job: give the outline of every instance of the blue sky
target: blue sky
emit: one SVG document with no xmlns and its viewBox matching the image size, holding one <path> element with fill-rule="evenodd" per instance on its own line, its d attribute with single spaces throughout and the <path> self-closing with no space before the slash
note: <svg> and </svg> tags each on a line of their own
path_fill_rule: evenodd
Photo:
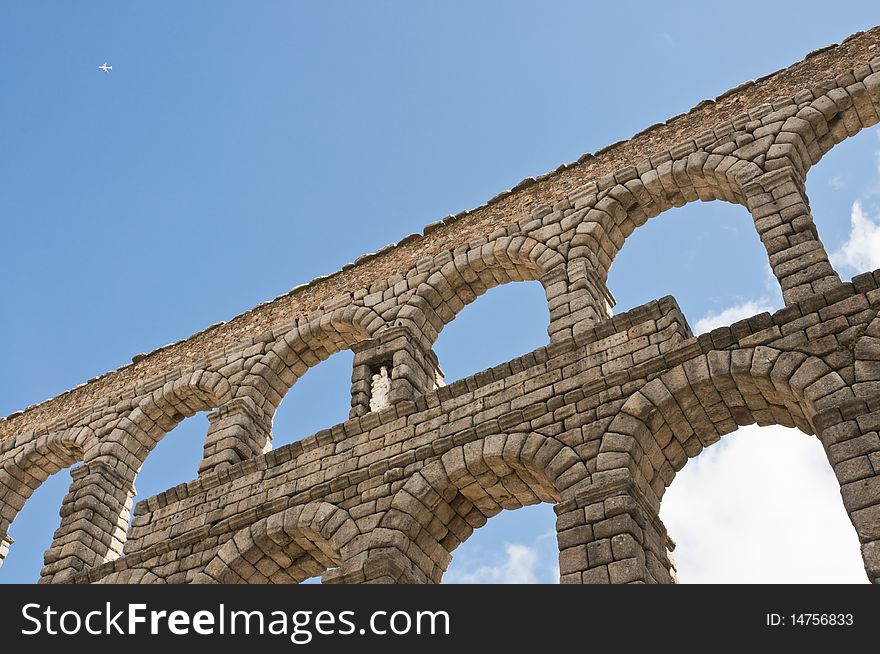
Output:
<svg viewBox="0 0 880 654">
<path fill-rule="evenodd" d="M 481 204 L 500 190 L 635 133 L 739 84 L 799 60 L 807 52 L 879 23 L 875 2 L 741 2 L 732 7 L 703 3 L 468 2 L 28 2 L 0 6 L 0 307 L 0 416 L 46 399 L 146 352 L 233 316 L 451 213 Z M 756 568 L 741 552 L 724 552 L 725 530 L 737 525 L 737 542 L 753 537 L 760 556 L 775 561 L 764 573 L 850 581 L 858 547 L 814 440 L 768 429 L 739 432 L 687 467 L 671 488 L 664 516 L 678 545 L 681 580 L 701 581 Z M 715 202 L 672 210 L 637 231 L 622 250 L 608 279 L 621 311 L 669 293 L 677 298 L 693 326 L 780 306 L 778 287 L 768 279 L 766 256 L 744 208 Z M 845 279 L 878 262 L 864 244 L 876 237 L 879 139 L 874 128 L 839 146 L 809 173 L 808 190 L 819 231 Z M 546 342 L 547 311 L 537 282 L 495 288 L 469 307 L 442 333 L 435 349 L 450 381 L 519 355 Z M 556 569 L 552 509 L 543 505 L 497 516 L 457 551 L 447 579 L 462 581 L 551 581 Z M 821 487 L 829 521 L 837 519 L 846 564 L 821 572 L 801 537 L 802 561 L 783 545 L 796 529 L 753 517 L 781 489 L 771 472 L 793 459 L 801 472 L 784 490 Z M 312 370 L 287 396 L 275 420 L 275 443 L 285 444 L 346 418 L 351 355 L 344 351 Z M 0 582 L 35 581 L 70 477 L 64 470 L 48 480 L 29 501 L 10 531 L 17 541 L 0 573 Z M 207 423 L 201 414 L 184 422 L 158 445 L 136 481 L 140 499 L 194 477 Z M 731 497 L 719 484 L 756 450 L 749 440 L 761 437 L 779 444 L 777 458 L 748 468 L 749 488 L 767 488 L 739 501 L 739 521 L 711 519 L 717 505 L 699 507 L 694 498 Z M 849 240 L 857 212 L 861 237 Z M 108 75 L 96 70 L 105 60 L 114 66 Z M 492 337 L 501 324 L 510 338 Z"/>
</svg>

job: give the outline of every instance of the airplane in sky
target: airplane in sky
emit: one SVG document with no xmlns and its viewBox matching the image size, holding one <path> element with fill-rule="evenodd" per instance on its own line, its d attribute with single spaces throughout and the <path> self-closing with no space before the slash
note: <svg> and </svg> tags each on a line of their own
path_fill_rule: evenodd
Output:
<svg viewBox="0 0 880 654">
<path fill-rule="evenodd" d="M 103 71 L 106 72 L 110 72 L 112 69 L 112 65 L 108 66 L 107 62 L 104 62 L 104 64 L 100 66 L 98 66 L 98 69 Z"/>
</svg>

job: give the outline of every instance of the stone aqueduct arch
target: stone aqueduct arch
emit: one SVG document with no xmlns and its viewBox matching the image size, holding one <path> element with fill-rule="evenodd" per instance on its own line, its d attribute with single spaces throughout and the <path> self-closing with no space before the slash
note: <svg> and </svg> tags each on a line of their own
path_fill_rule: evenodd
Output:
<svg viewBox="0 0 880 654">
<path fill-rule="evenodd" d="M 297 506 L 273 514 L 239 530 L 220 547 L 202 572 L 196 575 L 194 583 L 214 584 L 263 583 L 298 583 L 341 563 L 344 551 L 355 536 L 359 535 L 358 528 L 347 512 L 326 502 L 316 502 Z M 147 570 L 139 569 L 128 569 L 103 577 L 99 583 L 164 583 L 163 579 Z"/>
<path fill-rule="evenodd" d="M 477 528 L 504 509 L 512 510 L 543 502 L 556 503 L 562 498 L 573 493 L 579 483 L 590 478 L 586 466 L 574 450 L 557 439 L 536 433 L 492 434 L 484 439 L 453 448 L 412 476 L 392 498 L 390 508 L 379 523 L 379 528 L 388 531 L 373 542 L 372 546 L 399 548 L 401 542 L 406 549 L 399 553 L 414 563 L 414 580 L 439 582 L 451 558 L 451 552 Z"/>
<path fill-rule="evenodd" d="M 530 178 L 476 209 L 452 216 L 223 324 L 151 353 L 59 396 L 0 420 L 0 563 L 11 545 L 10 526 L 33 490 L 55 471 L 76 465 L 52 546 L 46 553 L 41 581 L 82 583 L 293 582 L 321 573 L 325 582 L 439 582 L 456 546 L 499 511 L 544 501 L 555 505 L 562 582 L 673 582 L 671 543 L 657 514 L 665 490 L 688 459 L 739 426 L 752 423 L 794 426 L 822 441 L 860 541 L 868 577 L 880 580 L 880 270 L 841 283 L 814 226 L 806 190 L 806 174 L 833 146 L 880 121 L 880 29 L 874 28 L 645 131 L 539 178 Z M 742 205 L 752 217 L 787 307 L 694 337 L 674 300 L 665 298 L 612 317 L 613 298 L 605 287 L 609 268 L 628 236 L 650 218 L 694 200 L 720 200 Z M 549 311 L 548 346 L 445 387 L 432 343 L 462 308 L 496 285 L 529 280 L 543 284 Z M 355 350 L 350 420 L 296 443 L 271 450 L 272 417 L 286 394 L 307 370 L 343 348 Z M 205 454 L 196 479 L 138 504 L 128 530 L 136 474 L 156 443 L 185 418 L 209 410 Z M 370 407 L 370 379 L 380 365 L 391 371 L 387 406 Z"/>
<path fill-rule="evenodd" d="M 17 444 L 16 439 L 10 439 L 2 443 L 3 465 L 0 469 L 0 542 L 10 542 L 9 528 L 16 516 L 32 493 L 52 474 L 83 460 L 83 453 L 89 446 L 94 444 L 94 434 L 88 426 L 50 432 Z"/>
</svg>

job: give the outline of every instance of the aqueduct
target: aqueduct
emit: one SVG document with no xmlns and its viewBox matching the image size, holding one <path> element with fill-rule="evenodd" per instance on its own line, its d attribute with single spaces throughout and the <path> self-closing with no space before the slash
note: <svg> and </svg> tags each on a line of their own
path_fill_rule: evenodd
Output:
<svg viewBox="0 0 880 654">
<path fill-rule="evenodd" d="M 0 562 L 11 544 L 10 527 L 30 495 L 50 474 L 71 466 L 72 483 L 42 573 L 41 582 L 290 583 L 320 574 L 325 583 L 439 582 L 455 548 L 498 512 L 544 501 L 555 506 L 562 583 L 672 582 L 671 541 L 657 513 L 665 490 L 688 459 L 744 424 L 787 425 L 819 438 L 836 476 L 872 582 L 880 582 L 880 269 L 842 283 L 814 227 L 805 184 L 807 171 L 835 145 L 880 121 L 880 27 L 812 53 L 795 65 L 742 85 L 677 117 L 538 178 L 530 178 L 473 210 L 455 214 L 237 317 L 146 355 L 52 399 L 0 419 Z M 694 200 L 720 200 L 747 208 L 784 296 L 785 306 L 694 337 L 675 300 L 669 296 L 614 316 L 606 283 L 609 267 L 628 236 L 651 217 Z M 518 280 L 538 280 L 546 291 L 549 345 L 446 386 L 432 344 L 446 324 L 487 289 Z M 349 420 L 284 447 L 271 449 L 273 414 L 286 394 L 309 368 L 344 348 L 354 351 Z M 211 411 L 198 477 L 139 503 L 130 517 L 136 475 L 156 443 L 185 417 Z"/>
</svg>

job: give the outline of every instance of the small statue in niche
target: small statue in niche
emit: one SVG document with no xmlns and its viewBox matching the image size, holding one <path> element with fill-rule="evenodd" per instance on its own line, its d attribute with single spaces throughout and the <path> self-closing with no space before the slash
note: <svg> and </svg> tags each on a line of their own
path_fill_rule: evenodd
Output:
<svg viewBox="0 0 880 654">
<path fill-rule="evenodd" d="M 371 389 L 371 396 L 369 406 L 371 412 L 379 410 L 389 406 L 389 397 L 391 386 L 391 381 L 386 366 L 381 366 L 379 373 L 372 376 Z"/>
</svg>

